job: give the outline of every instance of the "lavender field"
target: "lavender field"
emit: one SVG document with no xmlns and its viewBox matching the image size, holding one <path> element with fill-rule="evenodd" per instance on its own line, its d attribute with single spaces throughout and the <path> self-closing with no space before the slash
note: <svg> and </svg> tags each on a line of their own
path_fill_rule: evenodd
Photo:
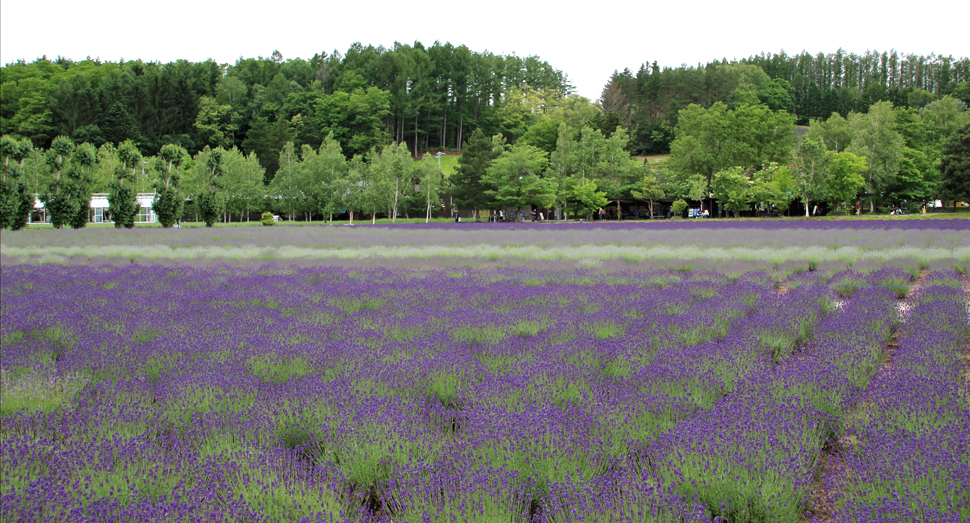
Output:
<svg viewBox="0 0 970 523">
<path fill-rule="evenodd" d="M 968 318 L 970 221 L 880 223 L 876 222 L 743 225 L 585 228 L 579 225 L 370 228 L 259 228 L 226 230 L 42 231 L 2 237 L 0 440 L 0 519 L 7 521 L 148 521 L 653 522 L 970 521 L 970 331 Z"/>
</svg>

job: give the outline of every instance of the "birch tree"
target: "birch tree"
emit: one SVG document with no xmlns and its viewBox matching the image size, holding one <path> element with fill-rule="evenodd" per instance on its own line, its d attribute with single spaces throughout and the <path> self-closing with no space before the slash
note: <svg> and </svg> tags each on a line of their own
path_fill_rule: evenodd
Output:
<svg viewBox="0 0 970 523">
<path fill-rule="evenodd" d="M 805 137 L 799 145 L 794 155 L 795 167 L 793 174 L 793 191 L 797 197 L 801 198 L 805 208 L 805 216 L 809 217 L 810 202 L 825 199 L 826 180 L 828 176 L 828 165 L 829 159 L 828 152 L 820 137 L 813 138 Z"/>
<path fill-rule="evenodd" d="M 849 114 L 849 121 L 852 131 L 852 141 L 847 151 L 866 158 L 867 163 L 865 188 L 868 193 L 878 195 L 891 183 L 898 172 L 905 141 L 895 127 L 895 119 L 891 102 L 883 101 L 872 105 L 867 114 L 853 113 Z M 870 198 L 870 212 L 874 212 L 874 198 Z"/>
</svg>

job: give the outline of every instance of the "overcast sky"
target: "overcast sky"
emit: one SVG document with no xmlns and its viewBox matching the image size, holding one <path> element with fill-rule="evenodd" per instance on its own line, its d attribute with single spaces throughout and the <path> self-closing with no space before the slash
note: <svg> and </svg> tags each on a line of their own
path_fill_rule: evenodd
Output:
<svg viewBox="0 0 970 523">
<path fill-rule="evenodd" d="M 63 56 L 77 61 L 89 56 L 108 61 L 136 59 L 165 62 L 181 59 L 233 63 L 239 57 L 269 56 L 277 48 L 285 58 L 308 58 L 319 52 L 345 51 L 354 41 L 389 47 L 395 42 L 432 44 L 436 40 L 499 54 L 536 55 L 566 73 L 579 94 L 596 101 L 613 70 L 636 69 L 645 62 L 657 61 L 661 67 L 703 63 L 719 58 L 738 59 L 762 52 L 833 52 L 839 48 L 861 54 L 868 50 L 896 50 L 904 54 L 941 54 L 962 57 L 970 55 L 970 37 L 967 30 L 970 2 L 957 1 L 916 4 L 873 3 L 854 0 L 820 0 L 812 2 L 743 1 L 643 2 L 604 0 L 580 3 L 495 0 L 480 2 L 429 2 L 420 4 L 379 0 L 296 2 L 291 0 L 222 2 L 175 0 L 152 2 L 110 0 L 29 2 L 24 0 L 3 0 L 0 4 L 0 61 L 5 64 L 21 59 Z"/>
</svg>

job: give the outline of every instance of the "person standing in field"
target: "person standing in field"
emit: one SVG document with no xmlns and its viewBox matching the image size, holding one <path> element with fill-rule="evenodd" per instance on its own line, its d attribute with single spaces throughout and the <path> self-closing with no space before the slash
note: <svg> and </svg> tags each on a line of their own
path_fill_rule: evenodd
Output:
<svg viewBox="0 0 970 523">
<path fill-rule="evenodd" d="M 856 215 L 859 216 L 861 215 L 861 200 L 857 200 L 856 209 Z"/>
</svg>

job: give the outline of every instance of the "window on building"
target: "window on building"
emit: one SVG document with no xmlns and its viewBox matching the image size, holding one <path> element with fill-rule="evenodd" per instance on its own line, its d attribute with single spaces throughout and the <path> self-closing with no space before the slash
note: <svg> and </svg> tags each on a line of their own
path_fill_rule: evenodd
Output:
<svg viewBox="0 0 970 523">
<path fill-rule="evenodd" d="M 155 216 L 151 208 L 143 206 L 139 208 L 139 213 L 136 219 L 137 222 L 146 223 L 150 223 L 155 222 Z"/>
</svg>

